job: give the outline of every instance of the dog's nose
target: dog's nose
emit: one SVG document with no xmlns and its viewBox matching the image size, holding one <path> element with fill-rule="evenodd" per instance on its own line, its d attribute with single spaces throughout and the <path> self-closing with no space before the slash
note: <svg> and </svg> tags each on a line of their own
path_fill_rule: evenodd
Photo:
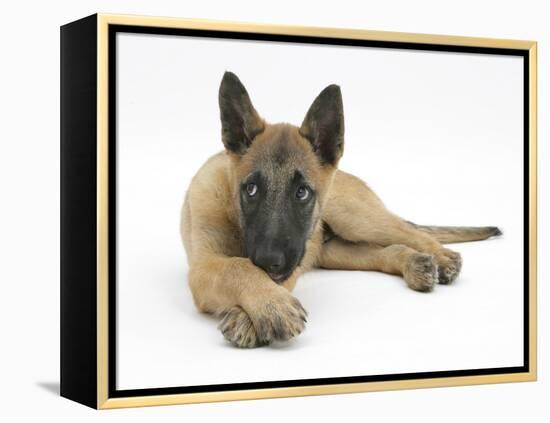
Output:
<svg viewBox="0 0 550 423">
<path fill-rule="evenodd" d="M 269 273 L 277 273 L 281 271 L 284 267 L 285 263 L 285 259 L 283 251 L 259 251 L 255 256 L 254 263 L 258 266 L 262 268 Z"/>
</svg>

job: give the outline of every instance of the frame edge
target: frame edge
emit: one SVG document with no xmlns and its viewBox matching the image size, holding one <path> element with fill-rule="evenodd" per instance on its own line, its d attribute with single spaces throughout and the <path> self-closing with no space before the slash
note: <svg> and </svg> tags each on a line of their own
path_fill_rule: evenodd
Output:
<svg viewBox="0 0 550 423">
<path fill-rule="evenodd" d="M 97 270 L 97 355 L 97 407 L 102 408 L 109 398 L 109 367 L 108 363 L 109 351 L 109 340 L 108 329 L 109 313 L 108 278 L 109 268 L 108 259 L 109 255 L 108 246 L 109 241 L 108 178 L 109 117 L 108 54 L 108 22 L 102 15 L 98 15 L 97 24 L 97 148 L 97 166 L 96 170 L 97 186 L 97 260 L 96 264 Z"/>
<path fill-rule="evenodd" d="M 322 385 L 302 387 L 258 389 L 237 391 L 226 391 L 203 393 L 162 395 L 134 397 L 111 398 L 100 405 L 99 409 L 115 409 L 122 408 L 188 404 L 260 399 L 342 394 L 360 393 L 412 389 L 438 388 L 488 384 L 493 384 L 517 382 L 527 382 L 535 380 L 531 373 L 515 373 L 517 374 L 455 377 L 424 379 L 416 379 L 395 381 L 358 383 L 335 385 Z"/>
<path fill-rule="evenodd" d="M 60 93 L 60 147 L 61 163 L 60 246 L 60 395 L 93 408 L 97 408 L 95 393 L 97 388 L 96 369 L 96 326 L 95 263 L 96 197 L 95 171 L 96 157 L 95 149 L 96 127 L 96 45 L 95 29 L 97 16 L 92 15 L 61 27 L 60 42 L 61 70 Z"/>
<path fill-rule="evenodd" d="M 537 190 L 538 186 L 537 179 L 538 172 L 537 159 L 537 108 L 538 104 L 537 95 L 537 77 L 538 71 L 537 66 L 537 42 L 531 42 L 528 52 L 529 68 L 529 149 L 530 153 L 529 162 L 529 225 L 529 273 L 530 277 L 529 284 L 529 343 L 530 349 L 529 364 L 529 372 L 532 376 L 533 380 L 537 380 L 537 344 L 537 257 L 538 249 L 537 232 L 538 228 L 537 215 Z"/>
<path fill-rule="evenodd" d="M 469 46 L 477 47 L 498 48 L 529 50 L 537 42 L 529 40 L 522 40 L 449 35 L 369 30 L 353 28 L 346 29 L 342 28 L 272 24 L 188 18 L 148 16 L 141 15 L 98 13 L 99 18 L 110 24 L 117 25 L 131 25 L 151 27 L 199 29 L 283 35 L 312 36 L 330 38 L 365 39 L 376 41 L 389 41 L 426 44 Z"/>
</svg>

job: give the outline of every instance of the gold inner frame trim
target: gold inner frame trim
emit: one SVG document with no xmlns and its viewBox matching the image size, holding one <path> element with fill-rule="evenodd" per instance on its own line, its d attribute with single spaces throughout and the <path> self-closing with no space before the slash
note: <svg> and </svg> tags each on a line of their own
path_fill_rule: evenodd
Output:
<svg viewBox="0 0 550 423">
<path fill-rule="evenodd" d="M 97 300 L 97 408 L 102 409 L 256 399 L 409 389 L 531 381 L 537 380 L 537 288 L 536 284 L 537 256 L 537 42 L 530 41 L 378 31 L 297 26 L 258 24 L 192 19 L 105 14 L 98 14 L 97 25 L 97 88 Z M 129 25 L 149 27 L 195 29 L 286 35 L 308 36 L 411 43 L 524 50 L 528 52 L 529 68 L 529 215 L 530 254 L 529 259 L 529 372 L 518 373 L 403 380 L 329 385 L 225 391 L 201 393 L 141 396 L 133 397 L 108 398 L 108 230 L 108 92 L 108 25 Z"/>
</svg>

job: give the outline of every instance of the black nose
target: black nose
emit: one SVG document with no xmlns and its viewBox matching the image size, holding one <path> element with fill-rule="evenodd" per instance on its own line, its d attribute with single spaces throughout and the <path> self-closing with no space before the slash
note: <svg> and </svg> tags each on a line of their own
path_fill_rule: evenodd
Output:
<svg viewBox="0 0 550 423">
<path fill-rule="evenodd" d="M 262 268 L 266 271 L 270 273 L 277 273 L 281 271 L 284 267 L 285 263 L 285 259 L 283 251 L 263 251 L 259 250 L 255 255 L 253 260 L 254 264 Z"/>
</svg>

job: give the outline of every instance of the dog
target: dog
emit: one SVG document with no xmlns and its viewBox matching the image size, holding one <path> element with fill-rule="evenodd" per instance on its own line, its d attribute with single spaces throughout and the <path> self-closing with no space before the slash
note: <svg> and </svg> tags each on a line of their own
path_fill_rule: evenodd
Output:
<svg viewBox="0 0 550 423">
<path fill-rule="evenodd" d="M 284 123 L 268 124 L 256 111 L 244 86 L 235 74 L 226 71 L 219 87 L 221 135 L 225 150 L 211 157 L 194 176 L 185 197 L 181 215 L 181 234 L 189 265 L 189 284 L 195 305 L 201 311 L 221 317 L 219 328 L 226 339 L 237 347 L 250 348 L 269 344 L 274 341 L 286 341 L 300 334 L 305 328 L 307 313 L 299 301 L 291 293 L 300 275 L 313 268 L 379 271 L 402 276 L 409 288 L 422 292 L 432 291 L 435 285 L 453 283 L 463 266 L 460 254 L 444 247 L 445 243 L 481 240 L 502 234 L 498 227 L 450 227 L 417 225 L 402 219 L 385 208 L 381 200 L 362 180 L 337 168 L 344 146 L 344 113 L 340 86 L 331 85 L 322 90 L 310 106 L 300 127 Z"/>
</svg>

